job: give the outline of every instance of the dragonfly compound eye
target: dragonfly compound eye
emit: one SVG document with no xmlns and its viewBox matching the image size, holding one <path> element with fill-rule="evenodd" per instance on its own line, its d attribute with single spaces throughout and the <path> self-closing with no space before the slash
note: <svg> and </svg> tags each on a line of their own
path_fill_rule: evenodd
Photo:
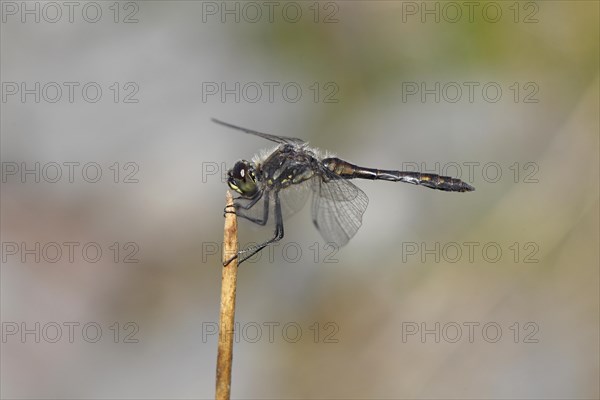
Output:
<svg viewBox="0 0 600 400">
<path fill-rule="evenodd" d="M 245 197 L 252 197 L 257 191 L 256 179 L 253 165 L 247 161 L 244 160 L 236 162 L 234 168 L 228 171 L 228 186 Z"/>
</svg>

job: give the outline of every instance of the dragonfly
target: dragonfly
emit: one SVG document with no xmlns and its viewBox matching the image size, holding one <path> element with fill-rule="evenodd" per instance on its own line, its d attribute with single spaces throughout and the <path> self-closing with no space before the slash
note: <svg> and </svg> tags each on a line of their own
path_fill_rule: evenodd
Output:
<svg viewBox="0 0 600 400">
<path fill-rule="evenodd" d="M 354 179 L 379 180 L 408 183 L 448 192 L 474 192 L 474 187 L 456 178 L 412 171 L 385 170 L 358 166 L 312 147 L 303 139 L 273 135 L 241 127 L 212 118 L 212 121 L 223 126 L 262 138 L 278 144 L 274 149 L 254 156 L 252 161 L 238 160 L 227 173 L 227 185 L 240 196 L 234 199 L 234 211 L 226 209 L 225 213 L 231 212 L 242 218 L 263 226 L 272 220 L 275 226 L 273 237 L 259 244 L 243 249 L 223 264 L 227 265 L 237 257 L 240 264 L 270 245 L 279 241 L 284 237 L 284 220 L 301 209 L 312 191 L 311 215 L 314 225 L 327 243 L 339 247 L 346 245 L 362 226 L 362 218 L 369 201 L 367 195 L 349 180 Z"/>
</svg>

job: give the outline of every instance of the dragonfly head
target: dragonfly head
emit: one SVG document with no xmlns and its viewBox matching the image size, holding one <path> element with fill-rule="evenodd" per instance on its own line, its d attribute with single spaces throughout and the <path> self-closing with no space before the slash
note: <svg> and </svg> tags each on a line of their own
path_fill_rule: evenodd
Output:
<svg viewBox="0 0 600 400">
<path fill-rule="evenodd" d="M 255 195 L 258 189 L 256 181 L 256 175 L 254 163 L 244 160 L 236 162 L 233 168 L 228 171 L 228 184 L 231 189 L 237 192 L 244 197 L 251 198 Z"/>
</svg>

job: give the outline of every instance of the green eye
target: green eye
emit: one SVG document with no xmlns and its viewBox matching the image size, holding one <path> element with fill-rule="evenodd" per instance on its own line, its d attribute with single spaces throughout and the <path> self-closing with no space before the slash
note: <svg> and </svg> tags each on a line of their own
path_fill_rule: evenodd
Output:
<svg viewBox="0 0 600 400">
<path fill-rule="evenodd" d="M 242 192 L 247 193 L 251 193 L 255 191 L 256 189 L 256 184 L 252 181 L 246 181 L 242 183 L 241 182 L 240 188 Z"/>
<path fill-rule="evenodd" d="M 228 171 L 228 183 L 229 187 L 244 196 L 249 198 L 254 196 L 257 191 L 256 178 L 254 165 L 247 161 L 243 160 L 236 163 L 232 169 Z"/>
</svg>

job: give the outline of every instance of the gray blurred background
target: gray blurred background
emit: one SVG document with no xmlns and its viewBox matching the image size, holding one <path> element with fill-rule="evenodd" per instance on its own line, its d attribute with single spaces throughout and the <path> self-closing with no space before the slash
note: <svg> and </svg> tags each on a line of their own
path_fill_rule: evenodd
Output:
<svg viewBox="0 0 600 400">
<path fill-rule="evenodd" d="M 403 184 L 356 182 L 371 198 L 360 232 L 334 255 L 311 224 L 309 206 L 286 222 L 282 244 L 239 268 L 232 392 L 233 398 L 599 398 L 599 344 L 598 2 L 583 1 L 459 3 L 381 1 L 323 2 L 82 2 L 77 4 L 3 1 L 1 30 L 2 134 L 1 396 L 5 398 L 209 398 L 214 395 L 224 198 L 227 187 L 221 175 L 236 162 L 272 145 L 266 141 L 210 123 L 211 117 L 270 133 L 298 137 L 357 164 L 382 168 L 425 169 L 461 177 L 478 189 L 472 193 L 446 193 Z M 273 232 L 240 220 L 241 245 L 266 239 Z"/>
</svg>

